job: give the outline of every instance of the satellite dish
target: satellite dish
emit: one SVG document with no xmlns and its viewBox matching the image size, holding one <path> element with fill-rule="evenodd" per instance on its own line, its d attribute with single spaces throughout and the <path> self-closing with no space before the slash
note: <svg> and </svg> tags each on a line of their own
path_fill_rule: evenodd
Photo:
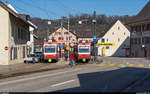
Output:
<svg viewBox="0 0 150 94">
<path fill-rule="evenodd" d="M 27 46 L 30 46 L 31 44 L 31 42 L 29 41 L 27 41 Z"/>
</svg>

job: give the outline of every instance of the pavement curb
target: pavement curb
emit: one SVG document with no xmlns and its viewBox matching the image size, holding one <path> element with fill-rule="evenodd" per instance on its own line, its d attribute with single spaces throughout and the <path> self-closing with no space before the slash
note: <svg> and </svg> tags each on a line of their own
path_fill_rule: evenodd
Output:
<svg viewBox="0 0 150 94">
<path fill-rule="evenodd" d="M 2 79 L 6 78 L 19 76 L 24 75 L 35 73 L 48 71 L 53 70 L 62 69 L 67 67 L 67 65 L 62 65 L 64 66 L 61 66 L 49 68 L 38 69 L 36 70 L 37 69 L 33 70 L 25 70 L 21 71 L 17 72 L 19 71 L 15 72 L 3 74 L 0 74 L 0 79 Z"/>
</svg>

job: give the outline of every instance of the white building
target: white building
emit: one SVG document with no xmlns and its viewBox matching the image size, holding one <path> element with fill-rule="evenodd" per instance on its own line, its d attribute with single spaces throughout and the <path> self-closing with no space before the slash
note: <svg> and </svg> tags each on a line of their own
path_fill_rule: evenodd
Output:
<svg viewBox="0 0 150 94">
<path fill-rule="evenodd" d="M 130 32 L 123 23 L 122 23 L 118 20 L 108 31 L 103 37 L 98 40 L 98 43 L 102 43 L 98 46 L 98 55 L 103 56 L 125 56 L 129 55 L 130 39 Z"/>
<path fill-rule="evenodd" d="M 31 25 L 32 23 L 32 26 L 29 26 L 30 36 L 30 40 L 29 44 L 28 44 L 31 50 L 30 49 L 30 54 L 33 54 L 34 52 L 34 40 L 38 38 L 34 33 L 35 29 L 36 31 L 38 27 L 34 24 L 32 22 L 28 21 Z"/>
</svg>

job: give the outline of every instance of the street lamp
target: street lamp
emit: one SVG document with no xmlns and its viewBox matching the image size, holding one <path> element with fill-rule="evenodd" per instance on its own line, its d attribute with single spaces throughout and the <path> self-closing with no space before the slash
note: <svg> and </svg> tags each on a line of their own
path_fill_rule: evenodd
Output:
<svg viewBox="0 0 150 94">
<path fill-rule="evenodd" d="M 49 40 L 49 25 L 47 28 L 47 40 Z M 47 24 L 50 25 L 51 25 L 51 21 L 48 21 Z"/>
</svg>

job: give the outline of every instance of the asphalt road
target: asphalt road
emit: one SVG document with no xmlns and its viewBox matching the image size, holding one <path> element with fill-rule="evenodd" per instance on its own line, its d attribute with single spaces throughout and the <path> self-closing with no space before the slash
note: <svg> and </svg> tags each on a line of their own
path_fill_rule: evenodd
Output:
<svg viewBox="0 0 150 94">
<path fill-rule="evenodd" d="M 150 69 L 146 68 L 141 68 L 125 67 L 121 68 L 114 66 L 107 66 L 101 67 L 94 64 L 87 64 L 89 65 L 85 65 L 77 66 L 73 68 L 68 68 L 51 71 L 36 73 L 28 75 L 21 76 L 4 79 L 0 80 L 0 92 L 138 92 L 142 91 L 147 92 L 145 91 L 150 91 Z"/>
</svg>

